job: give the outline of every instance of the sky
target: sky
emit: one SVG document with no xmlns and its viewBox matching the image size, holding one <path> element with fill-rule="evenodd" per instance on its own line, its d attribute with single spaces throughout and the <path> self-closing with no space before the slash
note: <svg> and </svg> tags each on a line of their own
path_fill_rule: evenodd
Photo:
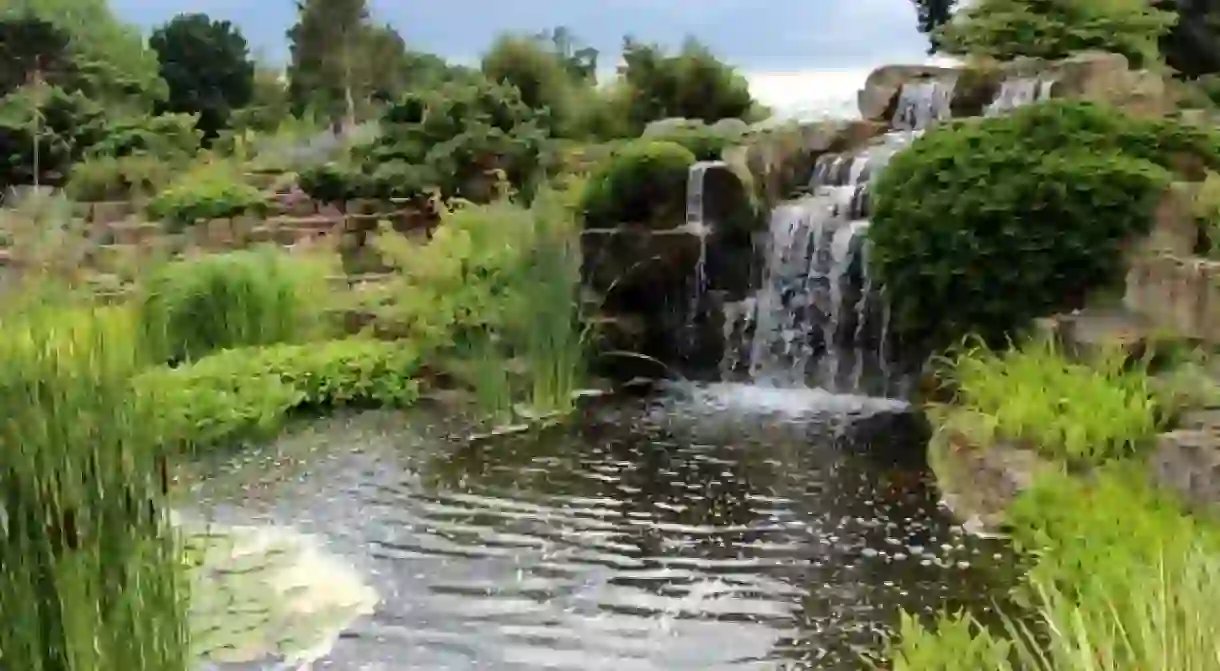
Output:
<svg viewBox="0 0 1220 671">
<path fill-rule="evenodd" d="M 368 0 L 376 20 L 394 25 L 411 48 L 436 53 L 457 61 L 474 62 L 498 32 L 506 31 L 536 31 L 560 25 L 568 27 L 579 39 L 601 51 L 604 65 L 615 63 L 623 35 L 677 47 L 687 35 L 695 36 L 747 75 L 756 98 L 788 114 L 831 107 L 854 107 L 854 94 L 872 68 L 885 63 L 916 63 L 926 61 L 926 39 L 917 32 L 912 0 Z M 201 12 L 232 21 L 242 29 L 256 54 L 272 60 L 283 60 L 286 54 L 285 31 L 296 20 L 293 0 L 111 0 L 112 5 L 123 18 L 148 29 L 181 12 Z"/>
</svg>

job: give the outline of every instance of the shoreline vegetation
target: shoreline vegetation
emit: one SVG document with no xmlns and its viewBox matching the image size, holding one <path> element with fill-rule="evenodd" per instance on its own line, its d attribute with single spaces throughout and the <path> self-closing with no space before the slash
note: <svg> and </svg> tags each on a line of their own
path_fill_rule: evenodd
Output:
<svg viewBox="0 0 1220 671">
<path fill-rule="evenodd" d="M 28 0 L 0 11 L 0 186 L 34 187 L 0 209 L 4 270 L 0 311 L 0 497 L 0 668 L 25 671 L 185 671 L 193 666 L 186 543 L 167 518 L 175 462 L 274 437 L 294 414 L 343 407 L 406 407 L 428 393 L 454 392 L 485 438 L 571 416 L 589 376 L 599 299 L 581 285 L 584 228 L 655 231 L 681 220 L 691 165 L 743 148 L 769 112 L 753 99 L 743 76 L 693 39 L 676 51 L 626 38 L 617 79 L 598 83 L 598 54 L 565 29 L 499 37 L 474 69 L 411 50 L 392 26 L 378 24 L 364 2 L 301 1 L 286 73 L 257 64 L 235 25 L 200 14 L 180 14 L 145 39 L 100 0 Z M 968 612 L 942 613 L 932 622 L 906 615 L 874 664 L 889 671 L 1220 671 L 1220 535 L 1214 522 L 1149 484 L 1143 458 L 1193 398 L 1155 369 L 1165 363 L 1110 352 L 1079 360 L 1047 341 L 1010 341 L 1036 318 L 1071 311 L 1121 279 L 1132 240 L 1146 237 L 1168 187 L 1195 182 L 1193 253 L 1215 254 L 1220 226 L 1220 132 L 1186 120 L 1186 108 L 1149 120 L 1097 102 L 1055 99 L 1000 115 L 936 125 L 898 154 L 870 188 L 869 274 L 885 290 L 896 338 L 914 349 L 944 353 L 937 371 L 950 401 L 928 408 L 936 426 L 929 462 L 960 452 L 1023 449 L 1048 465 L 996 513 L 1031 568 L 1001 621 Z M 979 0 L 958 11 L 920 12 L 935 47 L 963 57 L 963 80 L 987 81 L 1001 59 L 1110 52 L 1149 72 L 1207 115 L 1220 114 L 1219 71 L 1192 80 L 1168 69 L 1176 13 L 1138 0 Z M 256 225 L 276 211 L 309 229 L 323 210 L 338 212 L 346 228 L 329 239 Z M 384 270 L 388 280 L 369 287 L 335 289 L 327 279 L 367 265 Z M 755 221 L 754 202 L 789 196 L 752 182 L 740 218 Z M 114 226 L 97 212 L 120 200 L 134 218 Z M 784 127 L 781 140 L 804 144 L 803 129 Z M 101 301 L 95 283 L 124 288 Z M 365 320 L 357 330 L 338 316 L 350 313 Z"/>
</svg>

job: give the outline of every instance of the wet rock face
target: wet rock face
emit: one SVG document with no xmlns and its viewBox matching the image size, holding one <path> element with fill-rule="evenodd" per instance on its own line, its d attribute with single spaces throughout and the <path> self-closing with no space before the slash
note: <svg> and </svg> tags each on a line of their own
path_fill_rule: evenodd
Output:
<svg viewBox="0 0 1220 671">
<path fill-rule="evenodd" d="M 1109 103 L 1135 115 L 1158 116 L 1171 110 L 1174 104 L 1162 76 L 1150 71 L 1132 71 L 1125 57 L 1116 54 L 1097 52 L 1085 52 L 1059 61 L 1025 58 L 988 66 L 965 66 L 954 68 L 894 65 L 880 67 L 871 74 L 858 94 L 859 111 L 865 120 L 888 121 L 894 117 L 903 87 L 931 80 L 955 81 L 952 106 L 954 118 L 980 115 L 985 104 L 994 97 L 1003 82 L 1018 79 L 1035 79 L 1053 82 L 1052 97 Z"/>
</svg>

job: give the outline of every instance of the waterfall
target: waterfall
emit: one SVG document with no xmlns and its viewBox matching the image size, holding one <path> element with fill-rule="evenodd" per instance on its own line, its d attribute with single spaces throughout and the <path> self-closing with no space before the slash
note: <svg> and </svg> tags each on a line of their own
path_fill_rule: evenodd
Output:
<svg viewBox="0 0 1220 671">
<path fill-rule="evenodd" d="M 956 78 L 948 79 L 927 79 L 903 83 L 900 88 L 897 106 L 891 121 L 892 128 L 900 130 L 921 130 L 938 121 L 944 121 L 952 118 L 951 105 L 956 85 Z"/>
<path fill-rule="evenodd" d="M 1000 88 L 992 102 L 984 110 L 984 116 L 995 116 L 1010 112 L 1018 107 L 1044 101 L 1051 98 L 1055 80 L 1035 77 L 1013 77 L 1001 82 Z"/>
<path fill-rule="evenodd" d="M 771 214 L 762 287 L 750 299 L 726 306 L 724 332 L 726 342 L 743 342 L 744 348 L 728 346 L 720 369 L 726 374 L 748 363 L 749 376 L 757 384 L 784 387 L 803 387 L 811 377 L 833 391 L 859 391 L 867 357 L 877 358 L 888 330 L 884 302 L 868 271 L 869 246 L 867 239 L 870 187 L 893 155 L 911 143 L 921 130 L 891 131 L 854 154 L 824 154 L 816 160 L 809 183 L 810 195 L 779 204 Z M 917 118 L 940 118 L 933 107 L 932 111 Z"/>
<path fill-rule="evenodd" d="M 724 161 L 699 161 L 692 165 L 688 173 L 686 200 L 685 224 L 687 231 L 698 236 L 700 243 L 700 251 L 695 270 L 694 286 L 692 299 L 693 309 L 697 309 L 707 285 L 706 271 L 707 239 L 710 228 L 706 220 L 705 203 L 705 187 L 706 175 L 709 169 L 727 167 Z"/>
</svg>

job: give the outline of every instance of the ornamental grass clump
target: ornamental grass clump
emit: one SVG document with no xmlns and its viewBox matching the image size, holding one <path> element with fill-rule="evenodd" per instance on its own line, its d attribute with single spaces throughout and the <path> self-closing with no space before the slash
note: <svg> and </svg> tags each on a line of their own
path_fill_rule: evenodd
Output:
<svg viewBox="0 0 1220 671">
<path fill-rule="evenodd" d="M 0 668 L 36 671 L 185 671 L 191 665 L 186 622 L 187 603 L 178 542 L 166 518 L 166 473 L 151 416 L 157 400 L 133 391 L 132 376 L 148 363 L 140 351 L 132 315 L 124 309 L 87 307 L 68 309 L 38 306 L 0 315 L 0 407 L 4 407 L 4 421 L 0 423 L 0 448 L 5 456 L 0 468 L 3 520 L 0 533 Z"/>
<path fill-rule="evenodd" d="M 1086 363 L 1073 362 L 1050 340 L 1033 340 L 1017 350 L 994 351 L 977 340 L 970 340 L 955 353 L 940 359 L 941 376 L 953 390 L 954 398 L 950 404 L 933 407 L 943 434 L 959 432 L 977 447 L 1004 442 L 1031 449 L 1049 458 L 1064 460 L 1072 464 L 1091 464 L 1131 455 L 1158 430 L 1158 407 L 1150 379 L 1142 367 L 1129 365 L 1122 351 L 1108 351 Z"/>
</svg>

